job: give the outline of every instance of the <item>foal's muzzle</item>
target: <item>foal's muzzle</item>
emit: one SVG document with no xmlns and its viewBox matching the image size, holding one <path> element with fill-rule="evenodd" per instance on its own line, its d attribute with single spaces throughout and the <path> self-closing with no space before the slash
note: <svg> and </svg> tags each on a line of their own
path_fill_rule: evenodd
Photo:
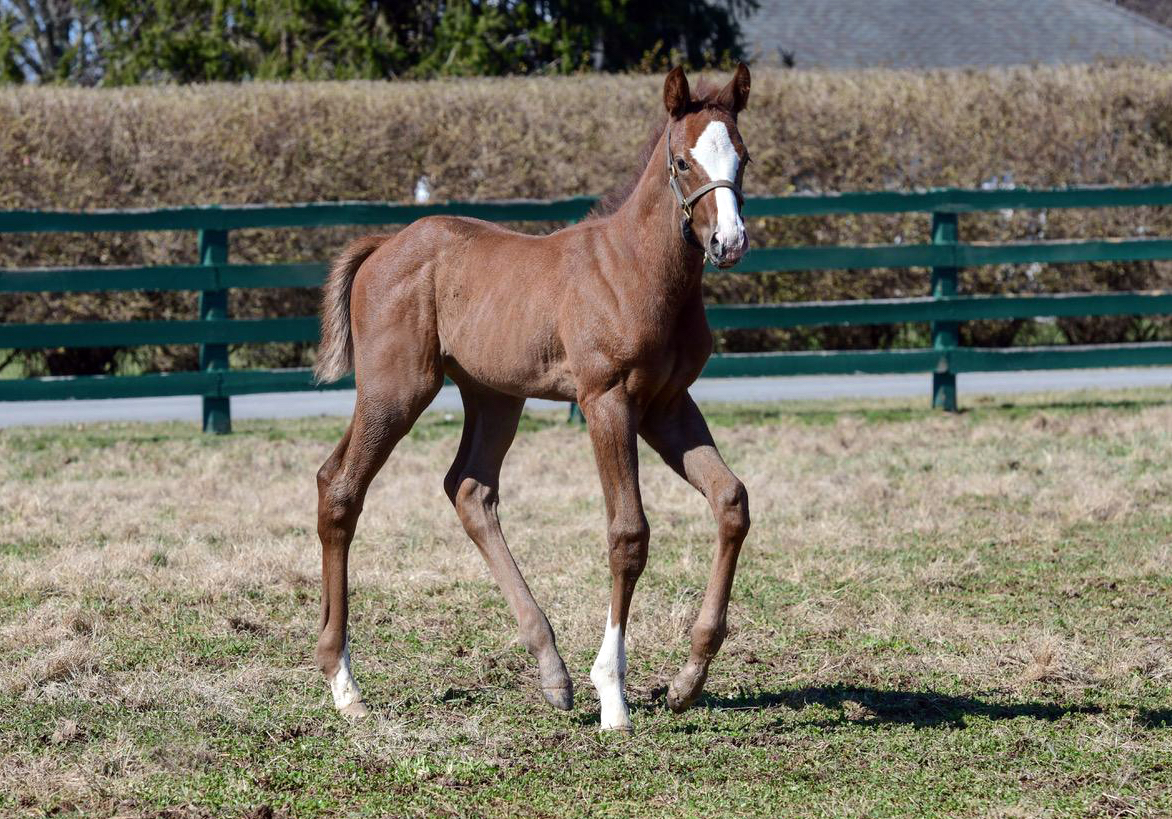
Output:
<svg viewBox="0 0 1172 819">
<path fill-rule="evenodd" d="M 748 241 L 747 234 L 742 230 L 727 243 L 722 239 L 719 230 L 713 230 L 705 246 L 706 254 L 717 268 L 726 269 L 736 264 L 748 250 Z"/>
</svg>

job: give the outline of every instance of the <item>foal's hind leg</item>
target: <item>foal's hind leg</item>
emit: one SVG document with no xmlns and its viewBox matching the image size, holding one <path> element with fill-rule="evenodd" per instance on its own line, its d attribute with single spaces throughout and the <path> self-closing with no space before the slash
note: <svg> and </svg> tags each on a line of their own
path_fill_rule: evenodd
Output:
<svg viewBox="0 0 1172 819">
<path fill-rule="evenodd" d="M 547 703 L 565 711 L 572 707 L 573 696 L 572 683 L 557 649 L 553 632 L 547 618 L 535 601 L 508 548 L 501 529 L 497 512 L 499 477 L 502 462 L 512 442 L 524 404 L 524 399 L 495 393 L 479 392 L 460 387 L 465 409 L 465 424 L 459 452 L 445 479 L 445 490 L 468 534 L 480 550 L 518 623 L 521 641 L 538 661 L 542 691 Z"/>
<path fill-rule="evenodd" d="M 727 631 L 726 614 L 738 556 L 750 525 L 747 494 L 743 485 L 726 465 L 717 450 L 702 414 L 690 396 L 685 392 L 663 410 L 647 414 L 640 430 L 644 438 L 662 457 L 667 464 L 704 495 L 709 503 L 718 526 L 718 546 L 700 611 L 691 633 L 691 657 L 669 686 L 668 705 L 675 711 L 686 710 L 700 695 L 707 677 L 710 661 L 720 648 Z"/>
<path fill-rule="evenodd" d="M 348 600 L 348 551 L 369 484 L 399 441 L 434 397 L 443 380 L 438 374 L 416 380 L 406 396 L 390 396 L 360 390 L 352 423 L 334 452 L 318 472 L 318 531 L 322 546 L 322 595 L 320 631 L 315 657 L 318 666 L 329 682 L 335 705 L 344 715 L 362 717 L 367 711 L 351 672 L 347 630 Z"/>
</svg>

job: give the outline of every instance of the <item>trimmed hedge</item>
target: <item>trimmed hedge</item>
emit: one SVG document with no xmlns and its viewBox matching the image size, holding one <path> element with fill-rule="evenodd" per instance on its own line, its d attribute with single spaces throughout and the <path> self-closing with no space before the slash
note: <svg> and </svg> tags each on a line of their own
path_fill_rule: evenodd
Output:
<svg viewBox="0 0 1172 819">
<path fill-rule="evenodd" d="M 108 89 L 0 88 L 0 208 L 101 208 L 203 203 L 288 202 L 352 199 L 410 201 L 418 178 L 427 176 L 435 200 L 562 196 L 600 193 L 625 179 L 660 109 L 661 78 L 595 75 L 569 78 L 515 78 L 425 82 L 264 84 Z M 984 71 L 823 73 L 758 69 L 741 128 L 754 159 L 745 179 L 749 195 L 999 184 L 1038 187 L 1090 184 L 1132 185 L 1166 183 L 1172 176 L 1172 73 L 1161 65 L 1121 64 Z M 189 233 L 0 236 L 4 265 L 194 263 L 196 238 Z M 881 270 L 712 278 L 708 285 L 713 300 L 737 301 L 883 297 L 926 293 L 926 272 Z M 1172 234 L 1172 218 L 1162 208 L 1111 211 L 1006 212 L 961 218 L 966 241 Z M 1172 265 L 1133 263 L 966 270 L 962 286 L 971 292 L 1096 290 L 1162 287 L 1172 285 Z M 1 297 L 0 318 L 6 322 L 192 317 L 196 298 L 187 294 L 129 293 Z M 920 215 L 760 220 L 749 227 L 755 244 L 823 244 L 927 241 L 928 218 Z M 996 346 L 1039 339 L 1079 342 L 1169 337 L 1168 323 L 1119 318 L 1058 322 L 982 322 L 966 325 L 964 343 Z M 723 349 L 848 348 L 924 343 L 924 327 L 839 328 L 725 333 Z M 35 374 L 194 367 L 194 348 L 46 352 L 24 355 L 19 368 Z M 353 229 L 233 232 L 233 261 L 323 260 L 336 253 Z M 235 292 L 232 311 L 239 315 L 307 314 L 316 310 L 316 291 Z M 312 360 L 304 345 L 251 345 L 232 353 L 241 364 L 294 365 Z"/>
</svg>

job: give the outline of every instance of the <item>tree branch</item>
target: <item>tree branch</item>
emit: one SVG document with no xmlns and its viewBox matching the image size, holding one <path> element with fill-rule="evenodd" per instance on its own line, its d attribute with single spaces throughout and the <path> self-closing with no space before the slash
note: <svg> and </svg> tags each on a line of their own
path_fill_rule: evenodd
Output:
<svg viewBox="0 0 1172 819">
<path fill-rule="evenodd" d="M 46 74 L 46 70 L 51 71 L 55 68 L 57 61 L 54 52 L 51 36 L 48 32 L 47 27 L 42 27 L 42 23 L 29 0 L 13 0 L 18 10 L 22 12 L 25 18 L 24 22 L 30 38 L 36 48 L 39 58 L 37 75 L 43 79 Z"/>
</svg>

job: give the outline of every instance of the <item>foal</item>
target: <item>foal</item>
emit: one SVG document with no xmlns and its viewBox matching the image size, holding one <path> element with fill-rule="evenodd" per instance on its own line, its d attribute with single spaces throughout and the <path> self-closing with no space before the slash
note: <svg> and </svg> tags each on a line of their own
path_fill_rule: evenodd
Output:
<svg viewBox="0 0 1172 819">
<path fill-rule="evenodd" d="M 500 466 L 514 437 L 526 396 L 577 402 L 585 415 L 604 494 L 612 589 L 603 643 L 590 675 L 601 700 L 601 729 L 631 730 L 624 688 L 626 668 L 624 637 L 632 594 L 647 559 L 649 529 L 640 497 L 636 440 L 638 434 L 678 473 L 707 498 L 716 520 L 719 541 L 701 609 L 691 633 L 691 657 L 669 685 L 668 704 L 679 712 L 699 698 L 712 660 L 726 635 L 726 613 L 736 562 L 750 522 L 745 488 L 723 461 L 689 391 L 713 347 L 700 292 L 704 258 L 723 268 L 736 264 L 747 248 L 739 187 L 748 157 L 737 128 L 737 116 L 747 103 L 751 75 L 742 63 L 727 87 L 694 97 L 680 67 L 667 74 L 664 89 L 667 122 L 634 189 L 613 212 L 538 238 L 469 218 L 428 217 L 391 236 L 368 237 L 351 244 L 336 262 L 326 284 L 318 378 L 330 382 L 354 368 L 358 394 L 352 423 L 318 474 L 318 530 L 323 549 L 323 594 L 316 662 L 330 684 L 337 709 L 352 717 L 368 713 L 352 675 L 347 630 L 347 553 L 368 486 L 393 449 L 437 394 L 446 375 L 458 385 L 466 412 L 462 440 L 443 486 L 468 534 L 479 548 L 518 623 L 521 641 L 537 660 L 544 698 L 560 710 L 572 707 L 573 689 L 548 620 L 534 599 L 502 536 L 497 511 Z"/>
</svg>

